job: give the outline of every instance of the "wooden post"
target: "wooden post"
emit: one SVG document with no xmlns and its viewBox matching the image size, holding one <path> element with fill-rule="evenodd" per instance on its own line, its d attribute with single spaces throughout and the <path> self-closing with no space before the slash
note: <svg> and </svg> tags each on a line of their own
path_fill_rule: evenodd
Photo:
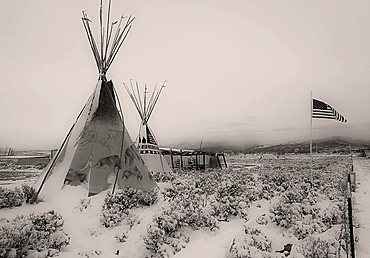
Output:
<svg viewBox="0 0 370 258">
<path fill-rule="evenodd" d="M 180 168 L 183 168 L 183 163 L 182 154 L 182 150 L 180 150 Z"/>
<path fill-rule="evenodd" d="M 351 193 L 351 189 L 350 174 L 348 174 L 348 197 L 347 202 L 348 200 L 348 216 L 349 220 L 350 238 L 351 258 L 355 258 L 355 254 L 354 239 L 353 224 L 352 207 Z"/>
<path fill-rule="evenodd" d="M 223 158 L 224 162 L 225 168 L 227 168 L 227 164 L 226 159 L 224 153 L 222 153 Z"/>
<path fill-rule="evenodd" d="M 199 170 L 198 161 L 198 156 L 199 155 L 195 154 L 195 158 L 196 170 Z"/>
<path fill-rule="evenodd" d="M 171 158 L 172 168 L 173 170 L 175 167 L 173 163 L 173 160 L 172 149 L 170 149 Z"/>
<path fill-rule="evenodd" d="M 205 171 L 206 167 L 206 163 L 205 154 L 203 154 L 203 166 L 204 166 L 203 168 Z"/>
<path fill-rule="evenodd" d="M 174 161 L 172 152 L 171 150 L 171 155 L 170 153 L 171 157 L 172 169 L 174 169 Z"/>
<path fill-rule="evenodd" d="M 221 170 L 222 168 L 222 167 L 221 163 L 219 159 L 219 155 L 217 154 L 216 154 L 218 164 Z"/>
</svg>

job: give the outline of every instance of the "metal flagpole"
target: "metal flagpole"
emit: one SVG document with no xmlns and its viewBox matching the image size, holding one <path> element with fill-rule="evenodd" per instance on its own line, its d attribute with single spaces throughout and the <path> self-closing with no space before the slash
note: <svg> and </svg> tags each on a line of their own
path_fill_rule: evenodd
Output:
<svg viewBox="0 0 370 258">
<path fill-rule="evenodd" d="M 310 92 L 310 161 L 311 159 L 310 165 L 310 169 L 311 183 L 311 187 L 313 187 L 313 168 L 312 170 L 313 164 L 312 147 L 313 129 L 313 101 L 312 92 Z"/>
<path fill-rule="evenodd" d="M 313 123 L 312 119 L 313 113 L 313 103 L 312 92 L 310 92 L 310 156 L 312 161 L 312 145 L 313 131 L 312 127 Z"/>
</svg>

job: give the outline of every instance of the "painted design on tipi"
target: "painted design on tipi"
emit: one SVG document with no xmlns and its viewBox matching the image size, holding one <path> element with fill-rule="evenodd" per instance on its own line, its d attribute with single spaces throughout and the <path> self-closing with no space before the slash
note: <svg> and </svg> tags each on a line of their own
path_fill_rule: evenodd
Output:
<svg viewBox="0 0 370 258">
<path fill-rule="evenodd" d="M 120 104 L 112 82 L 107 80 L 105 75 L 113 60 L 131 28 L 134 18 L 130 16 L 126 19 L 123 15 L 116 29 L 117 36 L 111 41 L 106 39 L 103 30 L 112 31 L 114 24 L 109 22 L 111 1 L 109 1 L 107 26 L 101 30 L 101 51 L 96 45 L 90 26 L 91 22 L 84 11 L 82 21 L 99 70 L 99 78 L 95 89 L 77 118 L 75 123 L 68 133 L 60 149 L 35 184 L 35 188 L 40 192 L 53 192 L 67 185 L 76 186 L 81 186 L 87 189 L 90 196 L 111 188 L 119 188 L 125 185 L 146 191 L 157 187 L 150 173 L 133 142 L 123 123 L 123 115 L 118 110 L 116 103 Z"/>
</svg>

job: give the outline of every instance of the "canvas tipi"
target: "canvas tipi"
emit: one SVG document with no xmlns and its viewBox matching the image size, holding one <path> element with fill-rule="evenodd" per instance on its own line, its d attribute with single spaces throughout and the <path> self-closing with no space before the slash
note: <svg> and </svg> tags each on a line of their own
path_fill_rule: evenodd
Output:
<svg viewBox="0 0 370 258">
<path fill-rule="evenodd" d="M 155 87 L 149 99 L 148 96 L 147 85 L 145 85 L 142 98 L 141 96 L 138 83 L 133 84 L 132 80 L 130 80 L 130 88 L 128 85 L 124 84 L 127 91 L 133 102 L 135 107 L 140 115 L 141 121 L 139 132 L 138 136 L 136 141 L 137 147 L 149 170 L 154 173 L 167 173 L 172 171 L 158 146 L 157 141 L 148 123 L 150 118 L 157 103 L 160 95 L 162 91 L 165 86 L 166 80 L 162 85 L 159 90 Z"/>
<path fill-rule="evenodd" d="M 112 81 L 108 81 L 106 77 L 107 72 L 131 28 L 134 17 L 122 18 L 118 22 L 110 22 L 111 1 L 109 1 L 107 27 L 103 28 L 103 5 L 100 6 L 100 47 L 96 42 L 91 30 L 91 22 L 84 11 L 82 20 L 99 72 L 98 82 L 92 94 L 78 116 L 75 123 L 71 128 L 59 150 L 35 184 L 35 188 L 39 192 L 53 192 L 67 185 L 76 186 L 81 186 L 87 189 L 88 197 L 110 188 L 119 188 L 126 185 L 143 190 L 149 190 L 155 188 L 156 184 L 153 180 L 150 173 L 135 146 L 124 125 L 124 119 L 118 98 Z M 117 103 L 119 107 L 120 113 L 117 107 Z"/>
</svg>

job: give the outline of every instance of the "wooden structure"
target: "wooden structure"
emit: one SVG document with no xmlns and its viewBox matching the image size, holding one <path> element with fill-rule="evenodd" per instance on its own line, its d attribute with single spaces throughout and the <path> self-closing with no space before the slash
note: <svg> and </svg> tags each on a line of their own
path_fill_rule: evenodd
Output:
<svg viewBox="0 0 370 258">
<path fill-rule="evenodd" d="M 204 170 L 207 168 L 217 168 L 222 169 L 228 167 L 224 153 L 222 151 L 221 153 L 205 151 L 197 150 L 178 149 L 166 148 L 160 148 L 162 154 L 168 161 L 172 169 L 183 169 L 200 170 Z"/>
</svg>

